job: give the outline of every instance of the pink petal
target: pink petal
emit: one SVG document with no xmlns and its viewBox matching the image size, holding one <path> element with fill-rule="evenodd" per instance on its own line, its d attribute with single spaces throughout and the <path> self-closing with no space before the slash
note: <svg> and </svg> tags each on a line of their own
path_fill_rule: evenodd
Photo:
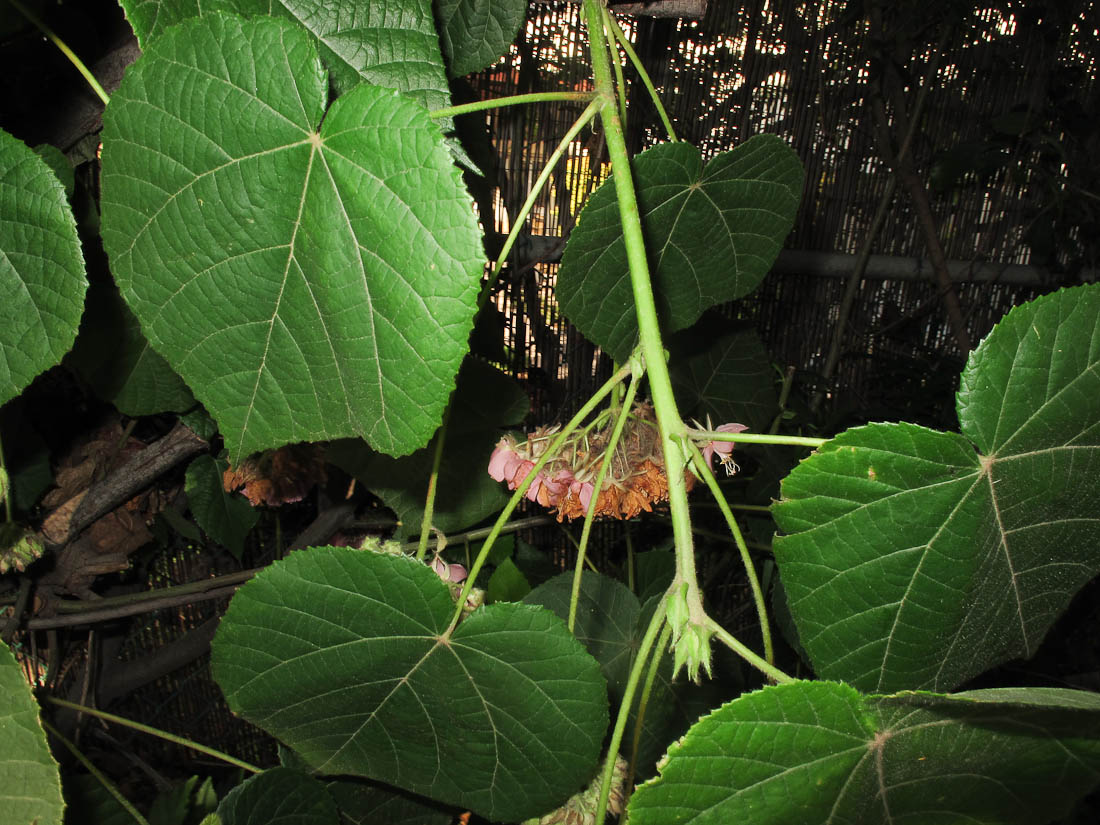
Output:
<svg viewBox="0 0 1100 825">
<path fill-rule="evenodd" d="M 488 468 L 489 475 L 496 481 L 502 481 L 508 477 L 506 470 L 510 463 L 513 463 L 516 453 L 512 450 L 506 436 L 498 444 L 492 453 Z"/>
<path fill-rule="evenodd" d="M 508 484 L 510 490 L 516 490 L 523 482 L 534 467 L 534 462 L 527 460 L 520 459 L 517 463 L 510 463 L 507 469 L 511 470 L 510 474 L 505 476 L 509 479 Z"/>
</svg>

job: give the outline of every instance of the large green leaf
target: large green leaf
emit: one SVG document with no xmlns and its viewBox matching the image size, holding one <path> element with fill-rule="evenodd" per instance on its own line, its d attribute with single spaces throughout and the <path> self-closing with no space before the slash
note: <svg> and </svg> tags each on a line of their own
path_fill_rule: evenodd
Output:
<svg viewBox="0 0 1100 825">
<path fill-rule="evenodd" d="M 920 688 L 948 690 L 1002 661 L 1032 654 L 1075 592 L 1100 570 L 1100 519 L 1094 503 L 1100 495 L 1100 286 L 1089 285 L 1046 296 L 1011 311 L 972 355 L 962 377 L 958 408 L 963 435 L 938 432 L 909 424 L 878 424 L 847 431 L 828 443 L 787 477 L 773 514 L 786 535 L 775 539 L 775 552 L 799 635 L 819 674 L 869 690 Z"/>
<path fill-rule="evenodd" d="M 793 223 L 802 187 L 802 167 L 796 155 L 781 139 L 770 135 L 759 135 L 703 164 L 699 150 L 685 142 L 657 145 L 635 157 L 632 163 L 659 313 L 668 330 L 678 330 L 693 324 L 706 309 L 752 292 L 767 273 Z M 563 254 L 557 289 L 562 311 L 585 335 L 619 361 L 625 361 L 638 338 L 634 304 L 612 176 L 588 200 Z"/>
<path fill-rule="evenodd" d="M 0 307 L 0 406 L 19 394 L 38 374 L 59 362 L 75 340 L 87 286 L 84 263 L 72 213 L 63 186 L 43 159 L 13 136 L 0 130 Z"/>
<path fill-rule="evenodd" d="M 460 371 L 449 418 L 433 513 L 433 526 L 444 532 L 454 532 L 475 524 L 502 509 L 510 494 L 487 474 L 488 460 L 504 426 L 520 422 L 528 411 L 528 398 L 516 381 L 483 362 L 468 357 Z M 401 524 L 400 535 L 419 534 L 437 441 L 438 433 L 428 445 L 409 456 L 395 459 L 370 449 L 360 441 L 335 443 L 328 451 L 330 460 L 357 478 L 395 512 Z"/>
<path fill-rule="evenodd" d="M 726 706 L 700 722 L 670 755 L 663 779 L 653 783 L 637 796 L 638 811 L 647 810 L 636 822 L 647 823 L 662 800 L 694 810 L 663 821 L 703 823 L 736 820 L 738 810 L 753 809 L 760 822 L 960 823 L 969 822 L 1040 825 L 1065 814 L 1100 778 L 1100 699 L 1094 694 L 1064 690 L 1026 689 L 955 695 L 911 694 L 863 697 L 844 684 L 803 682 L 760 691 Z M 700 788 L 720 765 L 730 770 L 731 783 L 705 791 Z M 684 783 L 685 756 L 695 756 L 696 776 Z"/>
<path fill-rule="evenodd" d="M 753 329 L 741 325 L 715 338 L 706 338 L 704 348 L 673 349 L 669 367 L 678 403 L 683 414 L 695 416 L 701 421 L 709 415 L 714 425 L 730 422 L 742 423 L 754 431 L 766 431 L 778 411 L 778 398 L 775 387 L 775 371 L 759 337 Z M 689 330 L 682 335 L 692 335 L 695 330 Z"/>
<path fill-rule="evenodd" d="M 507 52 L 518 32 L 527 12 L 527 0 L 434 0 L 441 33 L 440 41 L 451 74 L 457 78 L 480 70 L 490 65 Z"/>
<path fill-rule="evenodd" d="M 194 397 L 188 388 L 162 357 L 152 349 L 141 331 L 139 322 L 122 299 L 115 285 L 108 280 L 92 284 L 88 292 L 85 313 L 80 326 L 80 331 L 66 364 L 75 369 L 100 398 L 113 404 L 126 415 L 134 417 L 169 412 L 182 412 L 195 405 Z"/>
<path fill-rule="evenodd" d="M 592 777 L 607 721 L 606 684 L 596 663 L 550 612 L 527 605 L 504 603 L 477 610 L 449 632 L 454 606 L 449 590 L 427 566 L 412 559 L 341 548 L 324 548 L 298 552 L 258 575 L 236 594 L 213 645 L 213 671 L 233 709 L 295 749 L 317 771 L 370 777 L 440 801 L 469 808 L 493 820 L 515 821 L 553 809 Z"/>
<path fill-rule="evenodd" d="M 58 766 L 51 756 L 39 717 L 39 709 L 20 667 L 7 645 L 0 642 L 0 778 L 0 808 L 2 821 L 14 823 L 37 823 L 41 825 L 60 825 L 64 806 Z"/>
<path fill-rule="evenodd" d="M 1100 696 L 1081 692 L 1034 689 L 945 697 L 932 695 L 862 696 L 847 685 L 825 682 L 797 682 L 748 694 L 699 721 L 668 755 L 660 777 L 636 790 L 629 807 L 631 825 L 710 824 L 742 822 L 794 825 L 920 823 L 984 823 L 1040 825 L 1061 816 L 1100 779 Z"/>
<path fill-rule="evenodd" d="M 151 41 L 170 26 L 192 17 L 220 12 L 238 13 L 247 16 L 270 15 L 292 20 L 314 39 L 329 70 L 338 93 L 343 93 L 362 81 L 404 92 L 431 110 L 450 104 L 449 91 L 431 7 L 431 0 L 246 0 L 130 0 L 120 0 L 142 48 L 147 49 Z"/>
<path fill-rule="evenodd" d="M 347 825 L 438 825 L 452 825 L 455 816 L 450 812 L 416 797 L 368 781 L 344 778 L 339 780 L 327 782 L 325 787 L 335 800 L 340 812 L 341 822 Z"/>
<path fill-rule="evenodd" d="M 105 114 L 103 165 L 103 236 L 119 286 L 151 343 L 184 378 L 219 424 L 235 464 L 252 451 L 290 443 L 358 435 L 391 455 L 408 453 L 424 444 L 437 427 L 466 347 L 483 263 L 473 210 L 438 129 L 418 105 L 390 91 L 362 84 L 325 110 L 326 76 L 307 36 L 283 21 L 216 15 L 182 23 L 155 41 L 128 73 Z"/>
<path fill-rule="evenodd" d="M 223 825 L 337 825 L 339 814 L 334 800 L 321 781 L 300 772 L 284 767 L 277 767 L 256 774 L 231 790 L 218 806 L 217 813 Z"/>
</svg>

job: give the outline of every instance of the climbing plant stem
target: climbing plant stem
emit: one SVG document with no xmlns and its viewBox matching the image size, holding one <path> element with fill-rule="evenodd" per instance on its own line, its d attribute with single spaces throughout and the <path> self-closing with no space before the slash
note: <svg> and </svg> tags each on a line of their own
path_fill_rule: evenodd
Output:
<svg viewBox="0 0 1100 825">
<path fill-rule="evenodd" d="M 710 467 L 694 441 L 688 439 L 687 443 L 691 451 L 694 467 L 707 485 L 727 523 L 731 534 L 740 553 L 750 586 L 761 630 L 766 661 L 770 664 L 774 664 L 774 652 L 764 596 L 754 564 L 745 541 L 728 503 Z"/>
<path fill-rule="evenodd" d="M 430 111 L 429 115 L 434 119 L 453 117 L 490 109 L 523 104 L 556 101 L 590 101 L 594 95 L 590 92 L 538 92 L 490 99 L 447 107 Z"/>
<path fill-rule="evenodd" d="M 584 0 L 584 11 L 588 28 L 594 76 L 622 226 L 638 325 L 640 343 L 647 370 L 650 392 L 656 415 L 668 482 L 670 511 L 677 558 L 677 585 L 687 584 L 687 596 L 694 623 L 701 623 L 704 617 L 696 576 L 693 543 L 684 474 L 685 456 L 682 444 L 686 436 L 686 429 L 678 412 L 667 367 L 647 258 L 639 209 L 624 135 L 616 104 L 603 21 L 603 8 L 597 0 Z"/>
<path fill-rule="evenodd" d="M 700 441 L 716 441 L 746 443 L 798 446 L 817 448 L 827 443 L 829 439 L 824 438 L 741 432 L 735 433 L 713 431 L 689 428 L 688 433 L 691 438 Z"/>
</svg>

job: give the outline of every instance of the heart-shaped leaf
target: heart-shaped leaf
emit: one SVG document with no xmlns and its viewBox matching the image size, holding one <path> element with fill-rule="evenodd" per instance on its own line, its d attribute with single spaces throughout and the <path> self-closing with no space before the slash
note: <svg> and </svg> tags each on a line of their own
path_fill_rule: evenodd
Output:
<svg viewBox="0 0 1100 825">
<path fill-rule="evenodd" d="M 826 682 L 795 682 L 745 695 L 699 721 L 669 753 L 660 777 L 636 790 L 629 805 L 631 825 L 716 825 L 735 822 L 800 823 L 935 823 L 994 822 L 1004 825 L 1040 825 L 1065 814 L 1076 800 L 1094 786 L 1100 773 L 1100 696 L 1067 690 L 985 691 L 948 697 L 930 695 L 862 696 L 849 686 Z"/>
<path fill-rule="evenodd" d="M 297 552 L 257 576 L 235 595 L 213 645 L 213 671 L 232 708 L 294 749 L 319 772 L 352 774 L 379 780 L 443 802 L 467 807 L 493 820 L 517 821 L 553 809 L 592 777 L 607 721 L 606 684 L 596 663 L 551 612 L 527 605 L 504 603 L 477 610 L 449 632 L 454 606 L 449 590 L 428 567 L 412 559 L 339 547 Z"/>
<path fill-rule="evenodd" d="M 478 71 L 492 64 L 508 51 L 527 13 L 527 0 L 436 0 L 435 4 L 440 25 L 442 50 L 446 56 L 450 74 L 459 77 Z"/>
<path fill-rule="evenodd" d="M 803 172 L 796 154 L 780 139 L 771 135 L 756 135 L 733 150 L 717 155 L 704 166 L 699 150 L 685 142 L 657 145 L 631 160 L 660 316 L 669 330 L 683 329 L 695 322 L 706 309 L 749 293 L 758 285 L 771 266 L 793 224 L 801 192 Z M 564 251 L 556 290 L 563 313 L 589 338 L 618 361 L 625 361 L 638 338 L 634 302 L 612 176 L 588 200 Z"/>
<path fill-rule="evenodd" d="M 218 806 L 217 813 L 222 825 L 336 825 L 339 821 L 339 813 L 335 802 L 321 781 L 300 772 L 284 767 L 276 767 L 253 776 L 231 790 Z"/>
<path fill-rule="evenodd" d="M 338 93 L 344 93 L 362 81 L 404 92 L 430 110 L 448 105 L 450 97 L 430 0 L 325 0 L 324 4 L 313 0 L 201 0 L 119 0 L 143 50 L 170 26 L 190 18 L 222 12 L 237 13 L 248 17 L 270 15 L 290 20 L 311 35 L 332 75 L 333 85 Z"/>
<path fill-rule="evenodd" d="M 0 785 L 0 802 L 4 821 L 15 823 L 39 823 L 43 825 L 60 825 L 64 808 L 58 766 L 51 755 L 39 717 L 39 710 L 20 666 L 6 644 L 0 644 L 0 775 L 5 779 Z"/>
<path fill-rule="evenodd" d="M 58 363 L 74 342 L 82 310 L 87 281 L 75 221 L 62 185 L 43 159 L 16 138 L 0 129 L 0 212 L 4 219 L 0 223 L 0 407 L 19 394 L 40 373 Z"/>
<path fill-rule="evenodd" d="M 1100 496 L 1100 286 L 1087 286 L 1045 296 L 1011 311 L 971 356 L 962 378 L 958 407 L 963 436 L 905 424 L 876 424 L 847 431 L 828 443 L 788 475 L 773 514 L 786 535 L 775 539 L 775 552 L 799 636 L 818 673 L 871 691 L 909 688 L 951 689 L 995 664 L 1032 653 L 1077 590 L 1100 571 L 1099 520 L 1094 503 Z"/>
<path fill-rule="evenodd" d="M 323 112 L 328 81 L 308 36 L 282 21 L 213 15 L 172 27 L 128 72 L 105 114 L 103 165 L 103 237 L 119 287 L 152 344 L 195 391 L 221 428 L 235 465 L 250 452 L 283 444 L 359 435 L 387 454 L 405 454 L 423 445 L 436 429 L 467 345 L 483 263 L 472 206 L 437 128 L 419 105 L 390 91 L 362 84 Z"/>
</svg>

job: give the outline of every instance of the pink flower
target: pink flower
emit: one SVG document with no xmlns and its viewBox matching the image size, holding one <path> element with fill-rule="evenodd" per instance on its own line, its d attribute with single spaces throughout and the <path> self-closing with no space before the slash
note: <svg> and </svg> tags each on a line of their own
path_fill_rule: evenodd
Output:
<svg viewBox="0 0 1100 825">
<path fill-rule="evenodd" d="M 431 565 L 434 571 L 443 582 L 460 583 L 467 577 L 467 572 L 463 565 L 455 563 L 449 564 L 439 556 L 436 556 Z"/>
<path fill-rule="evenodd" d="M 567 469 L 561 469 L 551 478 L 547 478 L 542 474 L 542 485 L 537 501 L 545 507 L 556 507 L 570 487 L 571 483 L 575 480 L 571 471 Z"/>
<path fill-rule="evenodd" d="M 588 510 L 594 490 L 594 484 L 591 482 L 581 482 L 575 479 L 570 486 L 571 492 L 576 495 L 585 511 Z"/>
<path fill-rule="evenodd" d="M 488 469 L 489 475 L 496 481 L 510 480 L 523 460 L 514 450 L 515 442 L 508 436 L 504 436 L 498 443 L 491 456 Z"/>
<path fill-rule="evenodd" d="M 733 475 L 738 468 L 731 455 L 734 448 L 734 441 L 709 441 L 702 450 L 705 462 L 709 465 L 713 455 L 717 454 L 728 475 Z M 714 428 L 716 432 L 725 432 L 736 433 L 748 430 L 747 426 L 737 423 L 727 423 Z"/>
<path fill-rule="evenodd" d="M 534 467 L 534 462 L 517 457 L 518 461 L 514 464 L 510 465 L 509 469 L 514 468 L 511 474 L 508 478 L 508 485 L 510 490 L 516 490 L 523 482 Z M 536 490 L 540 482 L 537 477 L 528 489 L 528 495 L 530 495 L 532 489 Z"/>
</svg>

